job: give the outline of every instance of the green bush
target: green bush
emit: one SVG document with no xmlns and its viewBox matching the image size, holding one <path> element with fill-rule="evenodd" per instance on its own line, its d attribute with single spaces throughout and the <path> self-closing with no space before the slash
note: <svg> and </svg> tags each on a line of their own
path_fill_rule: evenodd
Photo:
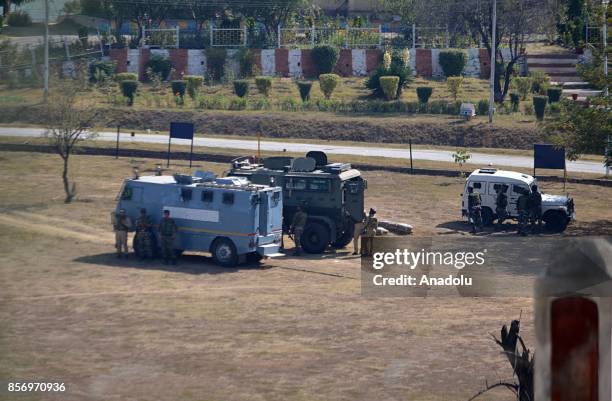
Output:
<svg viewBox="0 0 612 401">
<path fill-rule="evenodd" d="M 222 78 L 224 74 L 227 55 L 226 49 L 222 48 L 207 48 L 206 53 L 207 65 L 209 73 L 214 81 L 218 81 Z"/>
<path fill-rule="evenodd" d="M 251 77 L 255 75 L 256 59 L 255 54 L 250 48 L 243 47 L 238 50 L 235 57 L 236 57 L 239 65 L 240 77 L 245 78 Z"/>
<path fill-rule="evenodd" d="M 464 51 L 458 50 L 447 50 L 439 52 L 439 63 L 446 77 L 456 76 L 460 76 L 464 69 L 466 64 L 466 55 Z"/>
<path fill-rule="evenodd" d="M 447 87 L 454 101 L 457 101 L 457 99 L 461 91 L 461 89 L 463 82 L 463 77 L 448 77 L 447 80 Z"/>
<path fill-rule="evenodd" d="M 529 73 L 529 77 L 531 80 L 531 92 L 535 94 L 545 94 L 546 89 L 550 86 L 550 78 L 547 74 L 542 71 L 533 71 Z"/>
<path fill-rule="evenodd" d="M 544 118 L 545 113 L 546 105 L 548 101 L 548 97 L 546 96 L 534 96 L 533 98 L 533 102 L 534 110 L 536 117 L 539 120 L 543 120 Z"/>
<path fill-rule="evenodd" d="M 332 72 L 338 60 L 339 54 L 338 48 L 334 46 L 324 45 L 315 46 L 312 50 L 312 58 L 314 62 L 315 66 L 317 70 L 317 75 L 323 74 L 327 74 Z"/>
<path fill-rule="evenodd" d="M 554 87 L 556 88 L 548 88 L 547 91 L 547 95 L 549 103 L 553 103 L 557 102 L 561 99 L 562 93 L 562 88 L 558 88 Z"/>
<path fill-rule="evenodd" d="M 384 97 L 384 94 L 380 85 L 379 77 L 386 76 L 398 76 L 399 78 L 398 92 L 396 97 L 399 98 L 404 88 L 408 87 L 412 80 L 412 72 L 409 66 L 405 62 L 403 56 L 400 51 L 394 51 L 391 56 L 391 62 L 389 68 L 387 68 L 383 65 L 379 66 L 366 81 L 366 88 L 371 90 L 373 96 L 378 97 Z"/>
<path fill-rule="evenodd" d="M 30 16 L 27 12 L 23 11 L 15 11 L 8 14 L 7 21 L 7 25 L 13 27 L 24 27 L 32 25 L 32 21 Z"/>
<path fill-rule="evenodd" d="M 532 82 L 530 77 L 514 77 L 511 82 L 512 86 L 515 90 L 521 97 L 522 100 L 525 100 L 527 96 L 530 92 L 532 86 Z"/>
<path fill-rule="evenodd" d="M 184 98 L 184 97 L 186 90 L 186 81 L 184 80 L 175 80 L 171 82 L 172 94 L 175 96 L 180 96 L 180 98 Z"/>
<path fill-rule="evenodd" d="M 169 58 L 158 54 L 153 54 L 146 64 L 146 69 L 150 68 L 153 73 L 158 74 L 162 80 L 167 80 L 169 76 L 172 69 L 172 63 Z"/>
<path fill-rule="evenodd" d="M 480 115 L 487 115 L 489 111 L 489 101 L 486 99 L 482 99 L 478 101 L 477 106 L 477 114 Z"/>
<path fill-rule="evenodd" d="M 94 83 L 107 78 L 111 77 L 115 69 L 116 65 L 113 61 L 107 61 L 98 60 L 92 61 L 89 65 L 89 77 L 90 81 Z"/>
<path fill-rule="evenodd" d="M 302 101 L 304 102 L 310 99 L 310 94 L 312 86 L 312 82 L 306 81 L 298 81 L 297 84 Z"/>
<path fill-rule="evenodd" d="M 195 100 L 197 96 L 199 90 L 203 84 L 203 77 L 196 75 L 185 75 L 184 79 L 186 82 L 186 86 L 187 92 L 192 100 Z"/>
<path fill-rule="evenodd" d="M 245 97 L 248 94 L 249 90 L 249 81 L 247 80 L 235 80 L 233 83 L 234 87 L 234 91 L 237 96 L 241 98 Z"/>
<path fill-rule="evenodd" d="M 520 100 L 520 95 L 516 93 L 512 92 L 511 94 L 510 92 L 510 98 L 513 112 L 518 112 L 519 108 Z"/>
<path fill-rule="evenodd" d="M 133 105 L 134 99 L 138 86 L 138 81 L 134 80 L 125 80 L 120 82 L 120 85 L 122 93 L 128 100 L 128 104 L 129 106 Z"/>
<path fill-rule="evenodd" d="M 114 79 L 115 81 L 119 83 L 126 80 L 138 81 L 138 76 L 136 73 L 126 72 L 122 72 L 124 73 L 119 73 L 115 74 Z"/>
<path fill-rule="evenodd" d="M 265 97 L 269 97 L 271 91 L 272 83 L 272 79 L 269 77 L 263 76 L 259 76 L 255 78 L 255 83 L 258 90 L 260 94 L 264 95 Z"/>
<path fill-rule="evenodd" d="M 338 75 L 329 73 L 331 74 L 323 74 L 319 75 L 319 80 L 320 88 L 326 99 L 329 99 L 340 81 L 340 77 Z"/>
<path fill-rule="evenodd" d="M 397 90 L 399 83 L 399 77 L 395 76 L 381 76 L 380 79 L 380 84 L 384 93 L 386 100 L 393 100 L 397 98 Z"/>
<path fill-rule="evenodd" d="M 417 95 L 420 102 L 425 104 L 428 103 L 429 99 L 431 96 L 433 92 L 433 88 L 431 87 L 417 87 L 416 90 Z"/>
</svg>

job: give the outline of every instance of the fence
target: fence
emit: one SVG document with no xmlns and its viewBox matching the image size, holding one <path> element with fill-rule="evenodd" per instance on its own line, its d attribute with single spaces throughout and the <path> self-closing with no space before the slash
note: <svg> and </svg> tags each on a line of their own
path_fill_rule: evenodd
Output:
<svg viewBox="0 0 612 401">
<path fill-rule="evenodd" d="M 598 26 L 586 26 L 585 29 L 585 42 L 592 45 L 597 46 L 603 45 L 602 40 L 603 37 L 602 32 L 602 27 Z"/>
<path fill-rule="evenodd" d="M 142 40 L 142 44 L 149 47 L 170 48 L 180 48 L 180 31 L 178 26 L 175 28 L 145 28 L 143 25 L 141 34 Z"/>
</svg>

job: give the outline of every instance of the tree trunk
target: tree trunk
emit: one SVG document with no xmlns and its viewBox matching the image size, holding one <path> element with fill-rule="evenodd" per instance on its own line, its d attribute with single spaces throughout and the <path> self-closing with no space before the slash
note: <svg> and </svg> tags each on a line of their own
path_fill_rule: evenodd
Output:
<svg viewBox="0 0 612 401">
<path fill-rule="evenodd" d="M 11 4 L 11 0 L 4 0 L 3 3 L 3 17 L 7 17 L 7 16 L 9 13 Z"/>
<path fill-rule="evenodd" d="M 70 203 L 73 199 L 75 195 L 74 186 L 71 187 L 69 180 L 68 173 L 69 166 L 68 163 L 68 157 L 64 158 L 62 177 L 65 193 L 66 194 L 65 203 Z"/>
</svg>

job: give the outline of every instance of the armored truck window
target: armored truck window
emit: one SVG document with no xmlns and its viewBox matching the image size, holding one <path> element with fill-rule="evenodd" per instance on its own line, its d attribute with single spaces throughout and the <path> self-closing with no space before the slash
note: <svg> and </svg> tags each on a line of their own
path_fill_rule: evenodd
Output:
<svg viewBox="0 0 612 401">
<path fill-rule="evenodd" d="M 306 190 L 307 186 L 307 180 L 304 178 L 290 178 L 287 182 L 286 187 L 287 189 L 298 190 Z"/>
<path fill-rule="evenodd" d="M 121 195 L 121 200 L 131 200 L 133 195 L 133 193 L 132 188 L 128 187 L 125 187 Z"/>
<path fill-rule="evenodd" d="M 187 201 L 191 200 L 192 196 L 192 189 L 190 188 L 182 188 L 181 191 L 181 198 L 183 201 Z"/>
<path fill-rule="evenodd" d="M 234 194 L 230 192 L 224 192 L 223 195 L 222 202 L 225 204 L 230 204 L 230 205 L 234 203 Z"/>
<path fill-rule="evenodd" d="M 309 189 L 313 191 L 322 192 L 328 192 L 329 190 L 329 180 L 323 179 L 310 179 L 309 184 Z"/>
<path fill-rule="evenodd" d="M 213 202 L 214 195 L 213 191 L 210 191 L 206 190 L 201 192 L 201 201 L 204 202 Z"/>
<path fill-rule="evenodd" d="M 474 182 L 473 184 L 473 188 L 477 189 L 481 189 L 482 188 L 482 184 L 479 182 Z"/>
<path fill-rule="evenodd" d="M 519 194 L 520 194 L 526 191 L 528 192 L 529 190 L 527 186 L 517 185 L 513 185 L 513 192 Z"/>
</svg>

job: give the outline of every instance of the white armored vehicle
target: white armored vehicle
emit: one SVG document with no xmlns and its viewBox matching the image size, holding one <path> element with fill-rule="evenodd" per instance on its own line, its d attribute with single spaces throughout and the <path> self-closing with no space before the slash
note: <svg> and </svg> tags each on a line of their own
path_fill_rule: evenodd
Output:
<svg viewBox="0 0 612 401">
<path fill-rule="evenodd" d="M 496 204 L 496 189 L 504 184 L 507 188 L 508 206 L 508 214 L 507 218 L 518 219 L 517 200 L 523 190 L 531 193 L 531 185 L 537 185 L 537 180 L 532 176 L 518 172 L 499 170 L 492 168 L 483 168 L 473 171 L 467 179 L 462 196 L 462 216 L 468 216 L 468 186 L 481 194 L 483 225 L 490 225 L 497 218 L 495 214 Z M 563 231 L 567 225 L 574 217 L 574 206 L 573 199 L 566 196 L 546 194 L 542 193 L 542 218 L 549 230 L 558 232 Z"/>
</svg>

